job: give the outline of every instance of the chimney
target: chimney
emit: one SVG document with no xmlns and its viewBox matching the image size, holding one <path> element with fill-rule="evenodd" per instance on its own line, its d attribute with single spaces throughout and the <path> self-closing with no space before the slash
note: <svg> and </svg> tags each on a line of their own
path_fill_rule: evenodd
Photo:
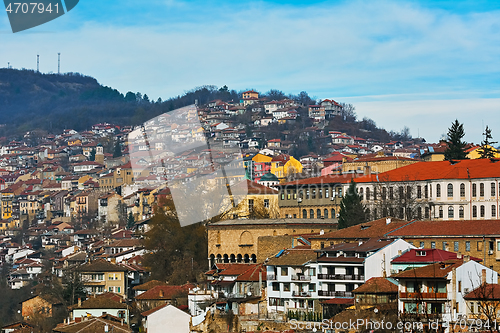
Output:
<svg viewBox="0 0 500 333">
<path fill-rule="evenodd" d="M 468 262 L 470 259 L 470 255 L 464 255 L 463 257 L 463 261 L 466 262 Z"/>
<path fill-rule="evenodd" d="M 483 284 L 487 283 L 486 282 L 486 269 L 482 269 L 481 282 Z"/>
<path fill-rule="evenodd" d="M 81 307 L 81 298 L 78 298 L 78 307 Z"/>
<path fill-rule="evenodd" d="M 462 254 L 459 252 L 458 251 L 457 258 L 458 259 L 462 259 Z"/>
<path fill-rule="evenodd" d="M 387 225 L 391 223 L 391 218 L 386 218 L 386 225 Z"/>
</svg>

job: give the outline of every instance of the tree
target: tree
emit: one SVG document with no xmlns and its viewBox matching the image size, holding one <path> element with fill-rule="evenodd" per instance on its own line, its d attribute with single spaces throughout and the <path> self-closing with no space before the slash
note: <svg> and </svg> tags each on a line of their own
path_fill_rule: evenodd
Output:
<svg viewBox="0 0 500 333">
<path fill-rule="evenodd" d="M 89 161 L 95 161 L 96 150 L 94 149 L 92 149 L 89 156 Z"/>
<path fill-rule="evenodd" d="M 120 145 L 119 141 L 116 141 L 113 152 L 113 158 L 121 157 L 122 155 L 121 145 Z"/>
<path fill-rule="evenodd" d="M 452 123 L 452 126 L 448 130 L 447 138 L 447 142 L 448 146 L 444 153 L 445 157 L 445 160 L 458 160 L 467 159 L 465 150 L 466 142 L 461 140 L 465 136 L 465 132 L 462 124 L 460 124 L 457 119 Z"/>
<path fill-rule="evenodd" d="M 481 144 L 481 148 L 477 150 L 480 154 L 480 158 L 488 158 L 490 159 L 495 157 L 495 154 L 496 150 L 491 146 L 496 143 L 498 142 L 491 141 L 492 139 L 491 130 L 487 125 L 483 134 L 485 137 Z"/>
<path fill-rule="evenodd" d="M 355 108 L 352 104 L 340 103 L 340 104 L 342 108 L 342 118 L 347 122 L 356 122 L 356 115 Z"/>
<path fill-rule="evenodd" d="M 351 183 L 340 204 L 339 219 L 338 224 L 338 228 L 341 229 L 362 223 L 367 221 L 366 217 L 365 208 L 361 201 L 361 198 L 358 194 L 356 190 L 356 183 L 351 178 Z"/>
<path fill-rule="evenodd" d="M 66 305 L 71 305 L 75 304 L 78 300 L 78 298 L 85 299 L 86 295 L 85 287 L 81 277 L 81 273 L 77 269 L 72 267 L 64 270 L 63 275 L 62 281 L 63 289 L 63 298 Z"/>
<path fill-rule="evenodd" d="M 129 212 L 129 214 L 127 220 L 127 229 L 131 229 L 133 228 L 135 224 L 135 220 L 132 213 L 133 212 Z"/>
</svg>

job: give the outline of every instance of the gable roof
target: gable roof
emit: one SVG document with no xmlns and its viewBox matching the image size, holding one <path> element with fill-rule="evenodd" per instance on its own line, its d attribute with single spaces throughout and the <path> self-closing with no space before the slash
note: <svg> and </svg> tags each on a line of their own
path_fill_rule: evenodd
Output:
<svg viewBox="0 0 500 333">
<path fill-rule="evenodd" d="M 400 228 L 387 233 L 387 237 L 413 237 L 418 238 L 424 236 L 458 236 L 462 237 L 471 236 L 481 237 L 485 235 L 500 235 L 500 220 L 482 220 L 478 221 L 464 220 L 449 220 L 445 221 L 415 221 Z"/>
<path fill-rule="evenodd" d="M 85 264 L 78 267 L 77 270 L 83 272 L 124 272 L 128 269 L 122 266 L 116 265 L 108 261 L 99 259 Z"/>
<path fill-rule="evenodd" d="M 372 277 L 364 283 L 364 284 L 353 290 L 354 294 L 358 293 L 383 294 L 392 293 L 396 294 L 398 291 L 398 287 L 396 283 L 386 278 L 380 277 Z"/>
<path fill-rule="evenodd" d="M 391 263 L 432 263 L 444 261 L 457 259 L 457 253 L 438 249 L 411 249 L 400 256 L 392 260 Z M 472 257 L 469 259 L 479 262 L 482 260 L 478 258 Z M 423 251 L 426 255 L 421 255 Z M 420 252 L 419 256 L 416 252 Z"/>
<path fill-rule="evenodd" d="M 397 279 L 404 278 L 402 279 L 408 278 L 412 279 L 419 278 L 446 278 L 448 274 L 453 268 L 457 268 L 463 264 L 463 259 L 458 259 L 456 260 L 448 260 L 450 261 L 436 263 L 421 267 L 404 271 L 392 277 Z"/>
<path fill-rule="evenodd" d="M 383 218 L 360 224 L 339 230 L 337 230 L 320 235 L 311 237 L 311 239 L 350 239 L 386 237 L 384 236 L 389 233 L 411 223 L 407 221 L 395 218 L 391 218 Z"/>
<path fill-rule="evenodd" d="M 498 284 L 489 284 L 485 283 L 470 292 L 464 296 L 465 299 L 472 300 L 496 300 L 496 301 L 500 300 L 500 285 Z"/>
<path fill-rule="evenodd" d="M 170 300 L 176 295 L 184 292 L 188 292 L 190 288 L 195 286 L 190 284 L 186 284 L 181 286 L 163 285 L 159 285 L 150 289 L 147 291 L 136 297 L 136 300 Z"/>
</svg>

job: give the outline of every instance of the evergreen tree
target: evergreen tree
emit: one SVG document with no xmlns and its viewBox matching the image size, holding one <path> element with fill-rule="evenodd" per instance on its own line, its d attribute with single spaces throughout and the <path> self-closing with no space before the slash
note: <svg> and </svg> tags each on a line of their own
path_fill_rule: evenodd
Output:
<svg viewBox="0 0 500 333">
<path fill-rule="evenodd" d="M 452 124 L 452 125 L 448 130 L 447 138 L 447 142 L 448 146 L 444 153 L 445 157 L 445 160 L 458 160 L 467 159 L 465 150 L 466 142 L 461 140 L 465 136 L 465 132 L 462 124 L 459 123 L 456 119 Z"/>
<path fill-rule="evenodd" d="M 480 158 L 488 158 L 490 159 L 495 157 L 496 150 L 491 146 L 496 143 L 498 143 L 490 140 L 492 140 L 491 129 L 487 126 L 484 133 L 483 134 L 485 137 L 481 144 L 481 148 L 477 150 L 480 154 Z"/>
<path fill-rule="evenodd" d="M 132 229 L 135 224 L 135 220 L 132 214 L 132 212 L 129 212 L 127 223 L 127 227 L 128 229 Z"/>
<path fill-rule="evenodd" d="M 92 149 L 89 156 L 89 161 L 95 161 L 96 149 Z"/>
<path fill-rule="evenodd" d="M 366 217 L 365 208 L 361 201 L 361 197 L 357 194 L 356 187 L 356 183 L 352 179 L 350 185 L 341 202 L 339 214 L 338 229 L 341 229 L 355 225 L 366 222 Z"/>
<path fill-rule="evenodd" d="M 122 153 L 120 144 L 117 140 L 114 147 L 113 156 L 113 158 L 120 157 L 122 156 Z"/>
</svg>

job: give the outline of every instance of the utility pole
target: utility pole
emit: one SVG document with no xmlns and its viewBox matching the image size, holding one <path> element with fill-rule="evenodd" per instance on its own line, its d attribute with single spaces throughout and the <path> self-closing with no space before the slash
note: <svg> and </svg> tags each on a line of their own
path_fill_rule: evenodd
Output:
<svg viewBox="0 0 500 333">
<path fill-rule="evenodd" d="M 39 56 L 37 53 L 37 71 L 39 74 Z"/>
<path fill-rule="evenodd" d="M 58 76 L 60 73 L 60 54 L 62 53 L 58 53 Z"/>
</svg>

